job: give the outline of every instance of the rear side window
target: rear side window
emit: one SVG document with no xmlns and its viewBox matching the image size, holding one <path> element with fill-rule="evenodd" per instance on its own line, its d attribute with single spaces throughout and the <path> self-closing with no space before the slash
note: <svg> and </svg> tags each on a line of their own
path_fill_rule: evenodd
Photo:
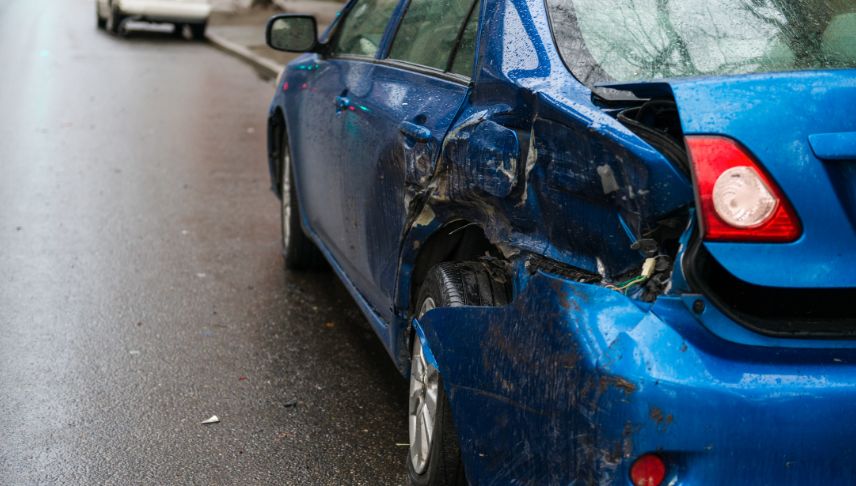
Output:
<svg viewBox="0 0 856 486">
<path fill-rule="evenodd" d="M 445 71 L 450 71 L 468 76 L 471 74 L 478 14 L 476 7 L 478 2 L 474 0 L 412 0 L 402 21 L 389 54 L 389 58 L 405 61 Z"/>
<path fill-rule="evenodd" d="M 722 75 L 779 71 L 856 67 L 856 2 L 848 0 L 547 0 L 554 34 L 564 60 L 579 79 L 586 84 L 705 75 Z"/>
<path fill-rule="evenodd" d="M 376 55 L 382 38 L 394 9 L 399 4 L 398 0 L 359 0 L 355 6 L 347 13 L 332 43 L 331 50 L 334 55 L 339 55 L 343 54 L 372 57 Z"/>
</svg>

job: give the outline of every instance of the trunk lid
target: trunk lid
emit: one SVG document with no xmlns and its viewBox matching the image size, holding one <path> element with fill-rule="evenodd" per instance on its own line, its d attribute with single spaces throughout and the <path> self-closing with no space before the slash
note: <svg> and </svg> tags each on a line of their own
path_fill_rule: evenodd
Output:
<svg viewBox="0 0 856 486">
<path fill-rule="evenodd" d="M 729 272 L 740 280 L 759 286 L 790 288 L 831 288 L 856 287 L 856 69 L 763 74 L 727 77 L 677 79 L 659 83 L 643 83 L 622 86 L 640 95 L 649 94 L 670 87 L 678 108 L 684 135 L 721 135 L 737 140 L 747 148 L 770 174 L 793 205 L 803 226 L 803 234 L 796 242 L 784 244 L 705 242 L 706 249 Z"/>
</svg>

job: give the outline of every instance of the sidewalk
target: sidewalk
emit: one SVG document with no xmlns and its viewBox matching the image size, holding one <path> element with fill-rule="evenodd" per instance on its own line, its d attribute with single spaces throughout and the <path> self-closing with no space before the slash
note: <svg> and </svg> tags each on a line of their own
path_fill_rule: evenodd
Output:
<svg viewBox="0 0 856 486">
<path fill-rule="evenodd" d="M 285 64 L 300 54 L 290 53 L 273 50 L 265 44 L 265 25 L 270 17 L 279 13 L 298 13 L 314 15 L 318 23 L 319 35 L 332 22 L 343 3 L 336 1 L 314 0 L 281 0 L 276 3 L 282 8 L 264 9 L 242 9 L 231 12 L 212 12 L 206 35 L 212 44 L 252 64 L 264 74 L 273 77 L 278 75 Z"/>
</svg>

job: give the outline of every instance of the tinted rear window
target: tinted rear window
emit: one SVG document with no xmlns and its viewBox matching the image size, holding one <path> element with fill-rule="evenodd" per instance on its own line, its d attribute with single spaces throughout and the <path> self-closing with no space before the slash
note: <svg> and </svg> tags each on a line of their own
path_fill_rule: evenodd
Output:
<svg viewBox="0 0 856 486">
<path fill-rule="evenodd" d="M 459 43 L 469 43 L 462 48 L 473 52 L 474 34 L 464 38 L 464 34 L 472 31 L 467 29 L 467 21 L 474 7 L 474 0 L 411 0 L 392 45 L 389 57 L 443 70 L 450 69 L 450 59 Z M 472 65 L 472 55 L 469 55 L 469 64 Z M 476 23 L 478 15 L 477 11 L 475 15 Z M 469 70 L 465 74 L 469 76 Z"/>
<path fill-rule="evenodd" d="M 563 58 L 578 79 L 587 84 L 704 75 L 717 75 L 813 69 L 856 67 L 856 0 L 845 0 L 547 0 L 554 34 Z"/>
</svg>

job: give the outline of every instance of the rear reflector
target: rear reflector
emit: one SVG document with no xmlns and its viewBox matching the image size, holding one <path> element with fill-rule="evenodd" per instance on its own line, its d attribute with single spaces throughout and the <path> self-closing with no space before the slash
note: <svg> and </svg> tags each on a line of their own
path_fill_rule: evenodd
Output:
<svg viewBox="0 0 856 486">
<path fill-rule="evenodd" d="M 718 241 L 789 242 L 796 240 L 802 233 L 801 225 L 790 203 L 776 184 L 742 146 L 735 141 L 724 137 L 712 136 L 687 136 L 686 141 L 693 169 L 703 233 L 706 240 Z"/>
<path fill-rule="evenodd" d="M 631 467 L 630 474 L 633 486 L 660 486 L 664 480 L 666 475 L 666 467 L 662 459 L 654 454 L 645 454 L 637 459 Z"/>
</svg>

